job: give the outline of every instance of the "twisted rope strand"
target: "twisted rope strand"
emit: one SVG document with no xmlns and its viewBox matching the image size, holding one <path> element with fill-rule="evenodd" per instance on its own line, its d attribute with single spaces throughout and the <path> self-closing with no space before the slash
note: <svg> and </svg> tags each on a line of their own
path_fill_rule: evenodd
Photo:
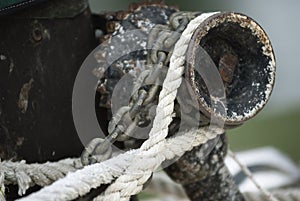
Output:
<svg viewBox="0 0 300 201">
<path fill-rule="evenodd" d="M 5 177 L 4 170 L 3 172 L 1 166 L 0 169 L 1 170 L 0 173 L 0 201 L 5 201 L 5 187 L 4 183 Z"/>
<path fill-rule="evenodd" d="M 176 155 L 180 155 L 192 148 L 194 144 L 191 142 L 196 138 L 192 135 L 186 135 L 192 138 L 185 141 L 190 143 L 176 143 L 176 137 L 169 140 L 174 142 L 168 144 L 165 138 L 168 133 L 168 127 L 172 120 L 172 115 L 174 107 L 174 101 L 177 94 L 177 90 L 181 83 L 185 60 L 185 54 L 192 35 L 200 23 L 215 13 L 203 14 L 191 21 L 175 46 L 174 52 L 171 58 L 170 68 L 164 82 L 162 91 L 160 92 L 159 103 L 157 109 L 157 115 L 154 121 L 153 127 L 150 132 L 149 139 L 144 143 L 140 149 L 129 152 L 99 164 L 92 165 L 73 173 L 68 174 L 65 178 L 54 183 L 50 186 L 44 188 L 40 191 L 20 200 L 69 200 L 74 199 L 87 193 L 92 189 L 104 184 L 110 183 L 113 179 L 117 178 L 116 183 L 112 184 L 105 192 L 105 199 L 120 200 L 128 200 L 130 196 L 141 191 L 143 185 L 151 175 L 165 159 L 170 159 Z M 208 138 L 217 136 L 215 134 L 205 138 L 201 137 L 201 140 L 207 141 Z M 224 133 L 219 130 L 218 134 Z M 202 129 L 202 131 L 207 129 Z M 205 143 L 201 141 L 200 143 Z"/>
<path fill-rule="evenodd" d="M 188 25 L 175 45 L 173 53 L 170 60 L 170 65 L 159 96 L 159 100 L 153 125 L 149 135 L 149 139 L 143 143 L 140 150 L 144 153 L 155 145 L 157 149 L 149 153 L 154 157 L 151 164 L 143 162 L 149 159 L 149 155 L 141 160 L 133 160 L 136 162 L 127 169 L 125 174 L 121 176 L 112 184 L 101 195 L 94 199 L 95 201 L 113 200 L 129 200 L 131 195 L 135 195 L 141 191 L 144 183 L 149 179 L 152 174 L 161 164 L 161 163 L 167 159 L 165 155 L 160 154 L 163 150 L 165 145 L 166 137 L 168 134 L 168 127 L 172 120 L 172 114 L 174 110 L 174 102 L 177 95 L 177 91 L 182 82 L 182 76 L 184 72 L 184 68 L 186 53 L 193 34 L 198 26 L 206 19 L 217 13 L 207 13 L 201 15 L 190 21 Z M 136 171 L 142 171 L 142 174 L 136 174 Z M 184 153 L 180 152 L 180 155 Z"/>
<path fill-rule="evenodd" d="M 213 136 L 223 133 L 223 130 L 218 128 L 206 128 L 208 127 L 197 130 L 191 130 L 186 133 L 181 133 L 167 140 L 164 144 L 164 149 L 156 156 L 149 154 L 158 146 L 149 149 L 147 153 L 141 154 L 140 150 L 132 150 L 103 162 L 84 167 L 83 169 L 67 174 L 67 176 L 55 182 L 51 185 L 45 187 L 39 191 L 19 200 L 26 201 L 36 201 L 40 200 L 47 201 L 56 201 L 73 200 L 90 192 L 90 190 L 98 187 L 102 184 L 109 184 L 115 179 L 123 175 L 130 165 L 131 164 L 135 164 L 139 161 L 146 166 L 155 166 L 155 160 L 164 158 L 171 159 L 192 149 L 193 147 L 206 142 Z M 138 165 L 135 175 L 142 175 Z M 105 200 L 111 199 L 106 196 Z M 122 186 L 127 185 L 128 184 L 122 184 Z"/>
<path fill-rule="evenodd" d="M 235 154 L 235 153 L 230 150 L 228 150 L 228 155 L 239 165 L 241 169 L 252 182 L 257 188 L 261 193 L 261 195 L 263 195 L 265 199 L 265 200 L 270 201 L 280 201 L 272 195 L 269 191 L 261 187 L 261 185 L 254 179 L 252 174 L 248 167 L 242 164 Z"/>
<path fill-rule="evenodd" d="M 111 184 L 104 193 L 94 199 L 96 201 L 128 201 L 132 195 L 139 193 L 154 171 L 160 166 L 163 161 L 172 159 L 177 156 L 182 156 L 186 151 L 190 151 L 194 147 L 203 144 L 221 134 L 225 131 L 216 127 L 205 127 L 198 129 L 192 129 L 183 133 L 178 133 L 173 137 L 166 139 L 168 132 L 168 127 L 172 120 L 172 114 L 174 110 L 174 101 L 177 94 L 177 90 L 181 84 L 185 61 L 185 55 L 192 36 L 198 25 L 208 18 L 217 13 L 207 13 L 199 16 L 190 22 L 175 46 L 171 59 L 170 67 L 159 96 L 159 100 L 153 125 L 149 135 L 149 139 L 144 142 L 141 148 L 124 153 L 101 163 L 90 165 L 82 168 L 79 159 L 69 159 L 55 163 L 35 164 L 28 165 L 23 162 L 19 163 L 7 162 L 0 163 L 0 187 L 2 192 L 4 189 L 4 184 L 18 184 L 20 189 L 18 193 L 23 194 L 31 185 L 36 184 L 43 186 L 48 185 L 57 179 L 54 183 L 20 200 L 25 201 L 36 201 L 40 200 L 47 201 L 56 201 L 73 200 L 90 192 L 90 190 L 98 187 L 103 184 Z M 291 196 L 296 193 L 290 193 Z M 79 168 L 83 169 L 75 171 Z M 300 195 L 296 195 L 298 199 Z M 64 178 L 61 177 L 67 174 Z"/>
<path fill-rule="evenodd" d="M 51 163 L 49 162 L 42 164 L 26 164 L 25 161 L 16 162 L 8 161 L 4 161 L 0 162 L 0 184 L 3 195 L 5 191 L 5 185 L 18 185 L 19 189 L 18 194 L 21 195 L 25 194 L 27 189 L 32 186 L 36 184 L 40 186 L 45 186 L 50 184 L 59 179 L 64 177 L 68 172 L 73 172 L 77 169 L 82 167 L 79 159 L 65 159 L 60 161 Z"/>
</svg>

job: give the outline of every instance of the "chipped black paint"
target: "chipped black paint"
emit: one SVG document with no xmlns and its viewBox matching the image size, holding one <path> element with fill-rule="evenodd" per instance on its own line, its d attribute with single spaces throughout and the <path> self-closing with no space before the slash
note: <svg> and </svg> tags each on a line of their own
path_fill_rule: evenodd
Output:
<svg viewBox="0 0 300 201">
<path fill-rule="evenodd" d="M 208 18 L 198 26 L 192 37 L 187 53 L 186 72 L 186 77 L 191 85 L 198 100 L 200 109 L 206 116 L 215 115 L 224 120 L 227 127 L 239 125 L 256 115 L 265 105 L 268 101 L 274 86 L 275 74 L 275 59 L 273 50 L 270 42 L 265 32 L 253 19 L 241 14 L 230 12 L 221 12 Z M 223 81 L 225 94 L 220 91 L 220 96 L 212 99 L 205 82 L 198 72 L 206 68 L 217 68 Z M 213 107 L 214 104 L 218 104 L 218 99 L 227 102 L 223 105 L 227 114 L 222 114 Z M 210 80 L 212 85 L 215 80 Z"/>
<path fill-rule="evenodd" d="M 88 9 L 74 14 L 75 18 L 51 18 L 51 16 L 45 17 L 49 7 L 60 5 L 64 7 L 65 3 L 69 4 L 70 0 L 54 0 L 22 11 L 15 14 L 0 17 L 0 52 L 0 77 L 0 159 L 5 160 L 25 160 L 29 163 L 36 162 L 54 161 L 66 157 L 79 156 L 83 148 L 74 126 L 72 115 L 72 95 L 73 85 L 79 68 L 87 55 L 97 46 L 91 21 L 91 17 Z M 33 37 L 32 33 L 36 32 L 37 27 L 39 32 Z M 73 147 L 65 145 L 69 142 Z M 39 15 L 44 10 L 43 17 Z M 82 0 L 75 0 L 74 4 Z M 58 6 L 57 10 L 63 9 Z"/>
<path fill-rule="evenodd" d="M 147 44 L 149 32 L 155 25 L 160 24 L 165 25 L 169 24 L 169 19 L 170 15 L 178 10 L 161 4 L 145 5 L 142 4 L 133 11 L 129 13 L 125 12 L 121 13 L 124 19 L 116 22 L 119 13 L 112 14 L 110 13 L 105 16 L 108 24 L 113 24 L 112 26 L 116 30 L 111 34 L 106 36 L 103 40 L 108 39 L 108 45 L 100 52 L 105 52 L 106 55 L 105 62 L 111 64 L 107 70 L 104 77 L 101 78 L 102 88 L 106 88 L 106 93 L 101 94 L 100 106 L 110 108 L 110 98 L 116 84 L 121 78 L 124 73 L 129 73 L 134 76 L 135 76 L 145 69 L 145 65 L 147 58 Z M 111 60 L 111 55 L 121 55 L 117 60 Z M 138 50 L 133 52 L 128 52 L 128 50 L 134 50 Z M 123 74 L 120 71 L 121 70 Z"/>
<path fill-rule="evenodd" d="M 186 65 L 186 74 L 189 74 L 191 68 L 197 65 L 204 65 L 200 59 L 204 56 L 193 50 L 203 46 L 203 50 L 210 56 L 217 67 L 225 85 L 226 95 L 228 96 L 229 106 L 228 116 L 241 116 L 245 115 L 256 106 L 262 102 L 266 102 L 267 97 L 264 93 L 266 92 L 272 72 L 267 68 L 272 59 L 265 54 L 263 48 L 265 44 L 258 43 L 259 38 L 246 28 L 242 28 L 240 24 L 227 21 L 223 21 L 216 27 L 212 27 L 204 37 L 199 41 L 193 39 L 197 38 L 197 31 L 194 35 L 187 54 L 187 60 L 191 59 L 189 53 L 194 53 L 194 59 Z M 194 149 L 186 154 L 174 164 L 167 168 L 167 172 L 177 181 L 183 185 L 186 190 L 189 197 L 193 200 L 244 200 L 232 178 L 224 164 L 224 158 L 226 154 L 227 146 L 227 142 L 224 134 L 217 143 L 217 139 L 212 140 L 208 143 Z M 146 62 L 148 52 L 144 51 L 147 43 L 149 30 L 155 25 L 142 12 L 146 13 L 153 8 L 146 8 L 141 7 L 130 14 L 127 14 L 123 21 L 108 25 L 111 27 L 117 27 L 116 31 L 109 36 L 116 39 L 109 41 L 106 52 L 109 60 L 112 53 L 116 53 L 116 47 L 121 49 L 120 55 L 125 55 L 117 61 L 107 61 L 113 63 L 101 79 L 102 83 L 106 84 L 104 90 L 101 84 L 101 91 L 106 91 L 106 95 L 112 93 L 116 81 L 121 78 L 122 74 L 131 74 L 136 77 L 135 70 L 140 72 L 144 70 L 138 63 L 142 61 Z M 198 98 L 203 98 L 211 107 L 209 94 L 202 79 L 199 75 L 196 74 L 192 79 L 196 86 L 195 88 L 199 91 Z M 180 106 L 176 103 L 177 110 L 169 129 L 169 136 L 175 133 L 178 129 L 180 122 L 189 115 L 189 111 L 187 114 L 180 114 Z M 200 104 L 200 115 L 205 117 L 200 120 L 200 127 L 209 123 L 211 112 L 203 111 Z M 133 37 L 136 35 L 122 35 L 125 31 L 137 29 L 143 30 L 138 37 Z M 227 128 L 239 125 L 245 121 L 225 121 Z M 126 52 L 127 49 L 133 49 L 132 44 L 137 44 L 143 51 Z M 209 30 L 202 23 L 198 28 L 199 32 L 203 30 Z M 220 13 L 225 16 L 237 16 L 233 13 Z M 104 102 L 106 107 L 110 107 L 110 102 Z M 154 9 L 162 9 L 160 6 Z M 165 20 L 163 24 L 169 24 Z M 107 100 L 109 101 L 110 97 L 107 95 Z M 260 112 L 257 109 L 255 113 Z M 157 14 L 161 17 L 165 16 Z"/>
<path fill-rule="evenodd" d="M 222 55 L 225 53 L 230 53 L 237 56 L 238 60 L 232 83 L 225 85 L 227 92 L 226 97 L 228 105 L 228 116 L 243 115 L 247 113 L 263 100 L 266 99 L 264 91 L 267 91 L 266 87 L 269 82 L 271 72 L 266 67 L 270 63 L 270 58 L 266 57 L 262 52 L 263 44 L 257 42 L 258 38 L 253 35 L 249 29 L 242 29 L 237 23 L 225 23 L 209 31 L 209 34 L 204 37 L 200 44 L 207 52 L 215 62 L 216 66 L 220 68 L 218 64 Z M 205 93 L 201 93 L 201 97 L 205 97 L 206 101 L 210 104 L 210 98 Z M 197 75 L 198 85 L 204 86 L 201 83 L 202 78 Z"/>
</svg>

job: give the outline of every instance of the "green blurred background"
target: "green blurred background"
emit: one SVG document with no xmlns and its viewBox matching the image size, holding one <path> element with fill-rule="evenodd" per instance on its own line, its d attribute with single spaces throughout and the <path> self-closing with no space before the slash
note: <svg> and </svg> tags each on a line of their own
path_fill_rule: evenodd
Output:
<svg viewBox="0 0 300 201">
<path fill-rule="evenodd" d="M 277 61 L 277 82 L 273 94 L 269 103 L 263 111 L 258 116 L 236 129 L 229 131 L 230 145 L 233 150 L 243 150 L 256 147 L 267 146 L 274 146 L 287 154 L 299 163 L 300 161 L 300 133 L 298 128 L 298 124 L 300 119 L 300 93 L 298 87 L 298 78 L 300 74 L 300 70 L 298 62 L 300 42 L 299 37 L 300 28 L 298 20 L 300 17 L 300 1 L 296 0 L 277 1 L 271 0 L 266 0 L 262 1 L 258 0 L 245 1 L 237 0 L 225 0 L 227 1 L 215 0 L 198 1 L 192 0 L 176 1 L 164 1 L 171 5 L 177 5 L 181 10 L 200 11 L 214 11 L 223 10 L 240 12 L 248 15 L 256 20 L 266 30 L 270 37 L 275 50 Z M 91 10 L 96 13 L 108 11 L 126 10 L 130 3 L 139 1 L 125 0 L 90 0 Z"/>
</svg>

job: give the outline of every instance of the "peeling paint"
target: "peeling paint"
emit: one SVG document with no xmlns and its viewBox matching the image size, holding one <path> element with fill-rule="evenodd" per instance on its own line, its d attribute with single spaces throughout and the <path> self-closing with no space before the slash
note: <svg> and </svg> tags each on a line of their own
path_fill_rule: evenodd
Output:
<svg viewBox="0 0 300 201">
<path fill-rule="evenodd" d="M 31 78 L 29 82 L 24 84 L 22 87 L 20 91 L 19 97 L 18 106 L 21 111 L 21 112 L 25 114 L 28 108 L 28 105 L 29 93 L 32 87 L 33 82 L 34 82 L 33 78 Z"/>
<path fill-rule="evenodd" d="M 50 33 L 48 29 L 45 29 L 43 32 L 43 38 L 45 38 L 49 40 L 51 39 Z"/>
<path fill-rule="evenodd" d="M 23 137 L 18 137 L 16 143 L 17 146 L 21 146 L 24 142 L 25 138 Z"/>
<path fill-rule="evenodd" d="M 222 79 L 225 84 L 225 88 L 227 91 L 230 82 L 231 84 L 233 80 L 243 80 L 244 86 L 241 88 L 241 82 L 237 85 L 232 84 L 231 89 L 236 88 L 235 93 L 235 100 L 230 96 L 230 92 L 226 92 L 227 106 L 232 109 L 226 109 L 227 114 L 223 117 L 221 113 L 219 115 L 218 111 L 211 107 L 211 100 L 200 87 L 199 76 L 197 81 L 192 77 L 195 76 L 194 72 L 190 72 L 189 76 L 192 83 L 198 82 L 198 86 L 193 88 L 198 95 L 199 104 L 205 108 L 203 112 L 207 115 L 216 114 L 217 117 L 226 121 L 226 124 L 231 124 L 236 125 L 253 117 L 263 108 L 269 99 L 272 92 L 275 80 L 276 62 L 272 46 L 268 37 L 264 30 L 252 19 L 242 14 L 230 12 L 225 12 L 223 13 L 216 13 L 208 17 L 199 25 L 197 35 L 194 36 L 195 43 L 199 43 L 208 53 L 211 56 L 216 54 L 212 48 L 222 48 L 221 45 L 226 43 L 219 42 L 216 46 L 218 39 L 216 32 L 221 33 L 222 31 L 222 37 L 218 38 L 229 38 L 236 34 L 235 38 L 230 40 L 237 42 L 240 40 L 240 46 L 243 45 L 245 50 L 250 48 L 254 49 L 255 59 L 251 59 L 250 54 L 242 53 L 236 46 L 237 50 L 234 50 L 232 56 L 228 57 L 226 52 L 219 55 L 220 58 L 214 56 L 214 61 L 218 67 Z M 243 65 L 243 73 L 249 75 L 242 77 L 244 76 L 238 74 L 235 69 L 240 69 Z M 229 26 L 231 26 L 237 31 L 226 35 Z M 228 51 L 235 46 L 229 45 L 224 45 L 223 49 L 227 49 Z M 239 61 L 235 61 L 234 56 L 236 56 L 235 52 L 239 52 Z M 249 62 L 253 60 L 252 64 L 246 64 L 241 61 L 246 60 Z M 231 71 L 238 75 L 236 78 L 232 77 Z M 237 95 L 243 103 L 236 101 Z M 224 67 L 230 70 L 227 72 L 223 71 Z M 244 30 L 238 34 L 237 30 Z M 250 67 L 247 73 L 246 73 L 247 66 Z M 224 26 L 224 32 L 220 29 Z M 238 91 L 239 87 L 244 90 Z M 215 41 L 212 43 L 206 41 L 208 41 Z M 222 58 L 225 54 L 226 58 Z M 235 65 L 241 62 L 238 66 Z M 250 75 L 253 77 L 250 79 Z M 247 81 L 245 77 L 249 80 Z"/>
<path fill-rule="evenodd" d="M 9 73 L 10 75 L 13 71 L 15 66 L 13 60 L 10 61 L 9 69 Z"/>
<path fill-rule="evenodd" d="M 0 55 L 0 60 L 3 61 L 7 59 L 5 55 Z"/>
</svg>

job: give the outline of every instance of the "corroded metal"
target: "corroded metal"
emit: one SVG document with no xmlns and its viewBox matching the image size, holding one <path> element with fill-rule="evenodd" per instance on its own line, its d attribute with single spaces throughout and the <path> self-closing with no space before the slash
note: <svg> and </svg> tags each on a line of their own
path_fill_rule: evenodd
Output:
<svg viewBox="0 0 300 201">
<path fill-rule="evenodd" d="M 73 84 L 80 66 L 86 57 L 97 45 L 94 34 L 92 19 L 86 0 L 52 0 L 0 17 L 0 118 L 0 160 L 25 160 L 29 163 L 55 161 L 67 157 L 74 157 L 79 155 L 84 148 L 77 134 L 73 123 L 72 112 L 72 96 Z M 17 186 L 8 186 L 6 194 L 6 200 L 16 200 L 19 196 Z M 27 193 L 39 190 L 37 186 L 28 189 Z"/>
<path fill-rule="evenodd" d="M 216 138 L 203 145 L 194 148 L 193 150 L 186 153 L 173 164 L 165 169 L 165 170 L 172 179 L 182 185 L 191 201 L 196 201 L 200 200 L 207 201 L 211 200 L 222 201 L 243 201 L 244 199 L 228 170 L 224 163 L 224 161 L 227 151 L 227 138 L 224 133 L 220 138 Z"/>
<path fill-rule="evenodd" d="M 164 28 L 159 30 L 161 36 L 165 36 L 165 31 L 170 32 L 167 26 L 169 23 L 168 19 L 176 10 L 163 4 L 148 4 L 142 4 L 135 10 L 131 14 L 127 14 L 124 19 L 119 22 L 114 22 L 118 27 L 110 36 L 116 40 L 108 39 L 108 46 L 102 51 L 95 53 L 99 63 L 109 62 L 110 57 L 116 50 L 122 57 L 116 61 L 112 61 L 112 65 L 105 72 L 102 66 L 93 73 L 100 76 L 100 83 L 97 90 L 100 94 L 100 106 L 110 109 L 111 106 L 110 99 L 114 89 L 114 85 L 120 80 L 123 75 L 127 73 L 137 80 L 133 86 L 136 90 L 127 106 L 120 107 L 109 123 L 108 128 L 108 135 L 103 143 L 103 147 L 107 142 L 114 143 L 116 140 L 125 142 L 133 138 L 137 127 L 141 126 L 149 125 L 154 116 L 150 114 L 150 108 L 157 103 L 160 87 L 154 84 L 163 80 L 166 72 L 162 73 L 163 64 L 168 64 L 171 51 L 167 53 L 163 51 L 164 48 L 162 44 L 168 38 L 164 37 L 164 40 L 153 40 L 154 44 L 148 45 L 152 35 L 152 31 L 157 29 L 157 23 Z M 146 63 L 149 58 L 148 47 L 151 52 L 151 56 L 155 54 L 155 59 L 153 60 L 154 66 L 150 67 L 143 65 L 138 65 L 138 63 Z M 90 154 L 85 150 L 82 154 L 82 161 L 90 162 L 94 156 Z M 176 29 L 179 27 L 182 33 L 189 20 L 185 20 L 184 26 L 179 26 L 183 23 L 177 25 Z M 131 35 L 130 31 L 137 29 L 138 26 L 139 33 L 144 37 L 136 37 L 136 31 Z M 128 47 L 137 44 L 136 51 L 132 52 L 128 52 Z M 177 40 L 169 41 L 169 49 L 173 47 Z M 126 85 L 127 93 L 131 93 L 131 87 Z M 129 36 L 122 34 L 127 31 L 130 33 Z M 179 32 L 173 31 L 179 39 Z M 94 155 L 101 154 L 95 150 Z M 156 50 L 152 48 L 148 46 L 156 46 Z M 141 134 L 137 137 L 139 140 L 142 136 Z M 109 14 L 109 19 L 112 19 L 111 14 Z M 142 138 L 148 138 L 148 135 Z M 143 133 L 148 134 L 145 130 Z M 123 98 L 119 97 L 120 101 Z"/>
<path fill-rule="evenodd" d="M 199 26 L 190 43 L 187 55 L 186 72 L 186 78 L 192 87 L 198 99 L 201 114 L 209 119 L 213 116 L 222 119 L 227 127 L 239 125 L 256 115 L 264 106 L 269 99 L 274 85 L 275 75 L 275 59 L 271 44 L 266 34 L 260 26 L 250 18 L 244 15 L 236 13 L 229 12 L 215 15 L 207 19 Z M 115 44 L 111 44 L 111 40 L 107 45 L 107 55 L 100 55 L 99 59 L 109 58 L 109 52 L 113 52 L 116 45 L 123 51 L 120 55 L 127 55 L 123 58 L 114 62 L 105 73 L 95 73 L 101 79 L 101 83 L 98 88 L 101 95 L 100 102 L 100 106 L 110 108 L 110 97 L 114 87 L 117 82 L 124 74 L 129 73 L 135 75 L 142 71 L 141 63 L 145 63 L 146 51 L 139 51 L 136 53 L 128 55 L 126 46 L 130 43 L 141 44 L 141 49 L 145 49 L 146 44 L 145 40 L 135 41 L 130 38 L 121 38 Z M 150 37 L 147 47 L 150 48 L 157 46 L 162 46 L 157 42 L 161 41 L 168 45 L 169 41 L 178 39 L 178 35 L 174 38 L 170 37 L 167 33 L 161 37 L 156 34 L 152 34 L 149 30 L 154 27 L 157 22 L 163 30 L 176 23 L 176 16 L 182 17 L 182 13 L 173 15 L 173 19 L 166 18 L 166 19 L 155 20 L 157 15 L 146 18 L 141 13 L 151 12 L 155 9 L 164 10 L 159 12 L 167 12 L 165 6 L 139 6 L 133 13 L 129 13 L 124 14 L 125 18 L 121 21 L 114 21 L 115 25 L 112 30 L 116 30 L 111 34 L 106 36 L 106 38 L 117 37 L 125 31 L 138 28 L 144 31 Z M 225 108 L 226 114 L 219 113 L 211 106 L 214 104 L 203 79 L 194 68 L 201 68 L 201 64 L 205 62 L 200 58 L 211 59 L 217 67 L 225 88 L 226 93 L 223 98 L 226 102 Z M 156 63 L 157 57 L 157 50 L 154 48 L 148 56 L 152 62 Z M 205 58 L 199 54 L 199 47 L 203 48 L 210 58 Z M 161 22 L 167 19 L 171 22 Z M 215 68 L 213 65 L 206 68 Z M 186 26 L 178 27 L 179 30 Z M 149 45 L 155 41 L 153 46 Z M 97 70 L 101 72 L 101 67 Z"/>
<path fill-rule="evenodd" d="M 275 68 L 275 59 L 270 41 L 260 26 L 247 16 L 231 12 L 215 14 L 203 21 L 196 30 L 188 47 L 185 78 L 190 83 L 199 103 L 201 118 L 200 126 L 208 125 L 211 117 L 216 117 L 224 121 L 227 128 L 239 125 L 256 115 L 264 106 L 268 100 L 274 84 Z M 195 148 L 166 169 L 173 178 L 183 185 L 192 200 L 244 200 L 237 187 L 224 164 L 224 158 L 226 154 L 227 141 L 224 134 L 215 146 L 216 139 L 207 144 Z M 98 88 L 102 96 L 106 96 L 103 106 L 110 108 L 110 98 L 114 85 L 110 82 L 111 78 L 116 78 L 115 83 L 125 74 L 134 72 L 133 76 L 137 76 L 143 69 L 136 70 L 139 66 L 137 61 L 146 61 L 151 64 L 169 64 L 169 57 L 163 50 L 172 51 L 172 47 L 179 38 L 181 34 L 172 34 L 171 31 L 181 33 L 185 28 L 189 21 L 201 13 L 176 12 L 160 25 L 153 24 L 148 27 L 138 26 L 148 34 L 147 48 L 151 51 L 142 51 L 132 54 L 121 53 L 126 56 L 111 65 L 109 71 L 118 76 L 110 76 L 99 67 L 98 72 L 102 81 Z M 215 97 L 211 96 L 202 77 L 197 74 L 196 68 L 217 68 L 225 89 L 224 99 L 228 99 L 225 106 L 226 115 L 219 113 L 212 106 Z M 138 7 L 134 6 L 133 13 L 126 13 L 124 20 L 107 24 L 110 35 L 106 39 L 117 36 L 125 30 L 130 30 L 135 21 L 129 19 L 135 19 L 144 12 L 155 9 L 164 10 L 155 12 L 165 12 L 165 7 L 145 6 Z M 181 107 L 176 104 L 175 109 L 176 113 L 169 129 L 171 135 L 178 131 L 178 127 L 183 118 L 189 119 L 194 122 L 194 117 L 189 112 L 183 114 L 176 108 Z M 120 38 L 117 45 L 123 50 L 127 42 L 141 44 L 141 50 L 146 48 L 145 40 L 135 41 L 130 38 Z M 138 115 L 143 109 L 143 104 L 145 100 L 144 94 L 142 100 L 136 96 L 136 101 L 140 101 L 133 113 Z M 116 128 L 121 125 L 120 132 L 115 137 L 125 133 L 126 124 L 121 119 L 114 122 Z M 114 44 L 109 39 L 107 55 L 99 55 L 99 60 L 109 58 L 109 52 L 115 49 Z M 127 117 L 125 112 L 118 116 L 135 120 L 136 115 L 130 115 L 130 108 Z M 139 22 L 135 25 L 145 25 L 150 19 L 139 18 Z M 154 88 L 154 92 L 151 97 L 159 92 Z M 157 103 L 157 96 L 151 101 Z M 201 153 L 211 151 L 207 156 Z M 151 88 L 145 91 L 151 93 Z M 130 138 L 121 138 L 125 141 Z M 198 51 L 200 46 L 203 51 Z M 186 109 L 190 111 L 194 109 Z"/>
<path fill-rule="evenodd" d="M 269 98 L 274 84 L 275 74 L 275 60 L 271 44 L 265 32 L 251 19 L 243 15 L 234 13 L 220 13 L 209 18 L 199 25 L 193 36 L 187 53 L 186 74 L 186 78 L 192 86 L 194 93 L 197 97 L 200 110 L 205 116 L 209 117 L 214 115 L 225 121 L 225 126 L 229 127 L 240 124 L 256 115 L 264 106 Z M 217 144 L 209 144 L 214 143 L 215 139 L 204 145 L 195 148 L 191 151 L 185 154 L 177 161 L 165 170 L 173 179 L 182 184 L 187 194 L 191 200 L 244 200 L 237 187 L 224 164 L 224 158 L 227 152 L 227 142 L 224 134 Z M 213 100 L 202 77 L 198 73 L 195 68 L 213 68 L 217 67 L 225 88 L 226 98 L 226 116 L 219 114 L 213 110 L 211 101 Z M 205 56 L 206 53 L 211 57 L 211 62 L 209 57 Z M 213 62 L 215 65 L 205 65 Z"/>
<path fill-rule="evenodd" d="M 154 26 L 158 24 L 165 25 L 169 25 L 169 18 L 172 13 L 179 11 L 174 7 L 165 5 L 162 1 L 152 2 L 145 1 L 139 4 L 134 3 L 129 6 L 129 11 L 121 11 L 114 13 L 109 13 L 102 15 L 106 22 L 106 28 L 107 34 L 101 40 L 107 42 L 106 47 L 101 53 L 95 55 L 99 63 L 105 62 L 112 63 L 103 75 L 97 72 L 102 71 L 101 67 L 95 71 L 95 75 L 97 75 L 102 83 L 99 84 L 98 91 L 101 94 L 99 104 L 102 107 L 111 108 L 111 104 L 110 100 L 114 87 L 124 74 L 129 73 L 134 75 L 138 72 L 143 71 L 143 66 L 146 62 L 147 58 L 147 43 L 148 39 L 147 37 Z M 124 35 L 124 32 L 128 31 L 139 30 L 142 36 L 140 37 Z M 124 57 L 117 60 L 110 60 L 110 55 L 114 54 L 115 51 L 119 51 L 118 54 Z M 134 43 L 136 49 L 140 49 L 142 51 L 131 52 L 129 55 L 127 51 L 132 45 Z M 110 40 L 113 36 L 114 40 Z"/>
<path fill-rule="evenodd" d="M 82 147 L 75 133 L 71 120 L 71 88 L 78 68 L 83 59 L 95 45 L 90 16 L 85 0 L 76 6 L 65 3 L 75 12 L 50 12 L 52 6 L 63 4 L 55 0 L 44 13 L 38 9 L 31 13 L 22 12 L 17 17 L 13 17 L 13 25 L 2 19 L 3 40 L 0 45 L 4 50 L 9 47 L 10 29 L 17 33 L 22 32 L 11 49 L 23 48 L 25 52 L 32 53 L 25 58 L 23 54 L 15 55 L 10 49 L 1 52 L 0 61 L 3 66 L 0 70 L 0 87 L 0 126 L 1 146 L 0 154 L 1 158 L 21 157 L 31 161 L 55 160 L 62 157 L 77 154 Z M 209 18 L 200 24 L 189 45 L 185 77 L 191 85 L 197 98 L 202 116 L 200 126 L 208 125 L 212 115 L 222 119 L 228 127 L 238 125 L 257 114 L 266 103 L 271 93 L 274 82 L 275 68 L 275 60 L 270 42 L 264 31 L 251 19 L 241 14 L 229 13 L 221 13 Z M 107 121 L 112 118 L 106 115 L 111 109 L 111 96 L 118 81 L 126 74 L 130 74 L 137 79 L 146 69 L 144 64 L 155 64 L 157 68 L 169 64 L 170 54 L 174 45 L 190 20 L 201 13 L 179 12 L 177 8 L 171 7 L 159 2 L 145 2 L 141 4 L 131 4 L 128 11 L 112 12 L 96 17 L 99 21 L 95 27 L 102 29 L 105 51 L 95 55 L 100 66 L 93 72 L 99 79 L 96 100 L 99 122 L 107 131 Z M 243 200 L 224 165 L 227 143 L 223 134 L 219 143 L 216 139 L 187 153 L 167 170 L 171 176 L 185 187 L 189 196 L 193 200 Z M 121 139 L 127 143 L 131 140 L 121 135 L 128 129 L 130 120 L 143 120 L 141 124 L 150 123 L 136 116 L 149 117 L 150 103 L 157 103 L 160 88 L 152 84 L 163 78 L 166 72 L 159 74 L 154 70 L 141 82 L 148 84 L 133 95 L 130 110 L 124 112 L 121 119 L 108 129 L 113 131 L 111 139 Z M 222 116 L 212 109 L 209 94 L 201 77 L 195 71 L 196 66 L 203 67 L 197 47 L 202 47 L 211 58 L 217 68 L 224 85 L 227 97 L 227 116 Z M 172 136 L 177 131 L 182 118 L 196 119 L 192 115 L 193 107 L 184 108 L 186 114 L 180 113 L 179 106 L 176 102 L 174 117 L 169 129 Z M 143 37 L 136 38 L 130 36 L 124 37 L 123 32 L 140 29 Z M 137 44 L 141 50 L 128 54 L 127 49 L 132 44 Z M 65 139 L 74 146 L 70 149 L 64 143 L 54 144 L 48 143 Z M 121 58 L 116 61 L 110 60 L 110 54 L 120 51 Z M 100 67 L 105 62 L 112 63 L 107 70 Z M 105 152 L 96 144 L 96 150 L 92 150 L 87 155 L 94 152 Z M 142 141 L 137 140 L 133 144 L 136 148 Z M 158 33 L 151 32 L 159 26 Z M 74 24 L 82 25 L 80 30 Z M 63 37 L 64 33 L 69 33 L 67 38 Z M 74 54 L 73 50 L 81 50 Z M 211 151 L 211 143 L 215 143 Z M 92 161 L 86 160 L 87 165 Z M 147 47 L 153 50 L 146 51 Z M 55 42 L 55 47 L 50 45 Z M 16 111 L 16 114 L 9 111 Z M 110 40 L 114 36 L 114 41 Z"/>
<path fill-rule="evenodd" d="M 201 112 L 208 116 L 214 115 L 224 120 L 226 125 L 230 126 L 235 125 L 239 125 L 256 115 L 265 105 L 269 99 L 274 85 L 275 77 L 275 59 L 272 47 L 269 39 L 264 31 L 255 21 L 248 17 L 238 13 L 226 12 L 214 15 L 200 24 L 193 36 L 187 53 L 186 78 L 191 85 L 198 100 Z M 220 114 L 212 109 L 213 100 L 206 87 L 206 84 L 203 79 L 195 69 L 210 68 L 202 64 L 207 62 L 208 57 L 201 57 L 199 47 L 203 48 L 217 67 L 224 84 L 226 95 L 226 115 Z M 214 66 L 209 67 L 214 69 Z"/>
</svg>

